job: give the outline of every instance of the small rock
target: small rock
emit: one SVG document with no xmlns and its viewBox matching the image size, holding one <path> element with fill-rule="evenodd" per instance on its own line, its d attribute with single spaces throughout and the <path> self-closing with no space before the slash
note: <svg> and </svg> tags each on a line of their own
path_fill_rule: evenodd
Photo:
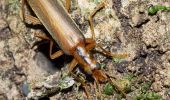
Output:
<svg viewBox="0 0 170 100">
<path fill-rule="evenodd" d="M 170 87 L 170 78 L 167 78 L 163 81 L 163 85 L 166 87 Z"/>
<path fill-rule="evenodd" d="M 153 91 L 154 90 L 156 92 L 160 92 L 162 90 L 161 87 L 162 85 L 160 81 L 157 81 L 153 83 L 151 87 Z"/>
<path fill-rule="evenodd" d="M 24 24 L 21 19 L 17 16 L 9 16 L 7 19 L 7 20 L 9 24 L 10 29 L 15 33 L 18 34 L 25 33 L 26 32 L 26 28 Z"/>
<path fill-rule="evenodd" d="M 22 75 L 15 75 L 15 77 L 13 79 L 16 84 L 18 84 L 22 83 L 25 79 L 26 78 Z"/>
<path fill-rule="evenodd" d="M 150 20 L 146 17 L 144 16 L 146 15 L 139 14 L 135 14 L 132 18 L 132 26 L 139 27 L 148 22 Z"/>
<path fill-rule="evenodd" d="M 2 94 L 0 94 L 0 100 L 7 100 L 6 96 Z"/>
<path fill-rule="evenodd" d="M 29 89 L 29 85 L 26 81 L 22 84 L 21 89 L 22 91 L 25 96 L 27 96 L 30 91 Z"/>
<path fill-rule="evenodd" d="M 0 0 L 0 9 L 5 10 L 6 9 L 7 1 L 9 0 Z"/>
<path fill-rule="evenodd" d="M 0 33 L 4 28 L 8 27 L 8 24 L 7 23 L 4 19 L 0 19 Z"/>
<path fill-rule="evenodd" d="M 9 92 L 8 90 L 7 96 L 8 100 L 20 100 L 18 99 L 22 100 L 23 99 L 20 94 L 19 90 L 18 90 L 16 85 L 14 83 L 12 86 L 11 84 L 11 88 Z"/>
<path fill-rule="evenodd" d="M 121 0 L 122 7 L 125 7 L 129 6 L 129 0 Z"/>
<path fill-rule="evenodd" d="M 10 33 L 7 22 L 3 19 L 0 18 L 0 40 L 4 39 L 5 38 L 9 37 Z"/>
<path fill-rule="evenodd" d="M 134 26 L 138 25 L 140 18 L 139 14 L 135 14 L 132 18 L 132 22 L 134 25 Z"/>
</svg>

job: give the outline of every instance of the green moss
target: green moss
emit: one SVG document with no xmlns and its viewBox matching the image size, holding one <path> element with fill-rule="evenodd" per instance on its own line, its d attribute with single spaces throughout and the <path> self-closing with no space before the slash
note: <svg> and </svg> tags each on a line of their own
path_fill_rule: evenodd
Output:
<svg viewBox="0 0 170 100">
<path fill-rule="evenodd" d="M 101 0 L 90 0 L 90 2 L 94 2 L 96 4 L 101 2 Z"/>
<path fill-rule="evenodd" d="M 19 0 L 7 0 L 8 8 L 9 12 L 11 12 L 15 14 L 19 14 L 21 4 L 20 4 Z"/>
<path fill-rule="evenodd" d="M 153 82 L 147 82 L 143 84 L 142 83 L 141 92 L 141 93 L 145 93 L 149 90 L 152 83 Z"/>
<path fill-rule="evenodd" d="M 136 78 L 132 73 L 128 73 L 130 74 L 127 74 L 124 78 L 130 81 L 132 81 L 136 79 Z"/>
<path fill-rule="evenodd" d="M 100 68 L 103 69 L 107 68 L 106 67 L 106 64 L 100 64 Z"/>
<path fill-rule="evenodd" d="M 112 95 L 114 93 L 114 89 L 112 85 L 109 83 L 107 83 L 104 89 L 104 94 L 108 95 Z"/>
<path fill-rule="evenodd" d="M 157 93 L 150 91 L 150 86 L 151 88 L 152 81 L 148 81 L 150 82 L 142 83 L 141 85 L 139 93 L 138 92 L 137 96 L 135 96 L 134 95 L 133 100 L 163 100 L 162 97 L 157 94 Z"/>
<path fill-rule="evenodd" d="M 113 60 L 112 58 L 113 62 L 117 63 L 121 63 L 124 59 L 120 58 L 113 58 Z"/>
<path fill-rule="evenodd" d="M 159 11 L 170 11 L 170 6 L 166 7 L 167 6 L 158 5 L 153 6 L 149 7 L 148 12 L 149 15 L 154 15 Z"/>
<path fill-rule="evenodd" d="M 158 93 L 152 92 L 148 92 L 144 94 L 140 94 L 134 97 L 133 100 L 163 100 L 162 97 L 157 94 Z"/>
</svg>

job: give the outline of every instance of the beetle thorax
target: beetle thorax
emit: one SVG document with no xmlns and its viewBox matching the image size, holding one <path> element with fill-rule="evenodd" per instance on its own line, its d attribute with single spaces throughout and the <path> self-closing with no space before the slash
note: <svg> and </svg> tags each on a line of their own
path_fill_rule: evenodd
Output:
<svg viewBox="0 0 170 100">
<path fill-rule="evenodd" d="M 85 47 L 78 46 L 75 51 L 74 56 L 76 60 L 80 63 L 85 71 L 90 74 L 93 69 L 97 69 L 97 65 L 95 60 L 93 59 L 92 58 L 89 54 L 85 48 Z"/>
</svg>

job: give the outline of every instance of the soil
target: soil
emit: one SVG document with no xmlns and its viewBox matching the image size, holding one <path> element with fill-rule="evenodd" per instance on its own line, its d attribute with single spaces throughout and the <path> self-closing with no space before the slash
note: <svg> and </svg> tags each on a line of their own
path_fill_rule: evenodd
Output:
<svg viewBox="0 0 170 100">
<path fill-rule="evenodd" d="M 77 66 L 73 75 L 67 75 L 69 62 L 74 58 L 70 56 L 65 55 L 53 60 L 50 59 L 49 54 L 49 41 L 43 40 L 35 36 L 34 33 L 39 32 L 50 36 L 48 32 L 43 25 L 40 24 L 36 25 L 28 20 L 23 21 L 21 17 L 21 2 L 18 0 L 0 0 L 0 100 L 6 100 L 45 99 L 56 100 L 60 99 L 65 100 L 78 100 L 87 99 L 84 87 L 81 85 L 82 81 L 86 81 L 87 89 L 92 99 L 99 100 L 170 100 L 170 11 L 161 10 L 152 15 L 148 14 L 148 8 L 156 5 L 160 5 L 170 7 L 170 0 L 92 0 L 71 0 L 71 7 L 69 13 L 72 18 L 80 29 L 85 37 L 88 38 L 92 37 L 88 19 L 88 17 L 101 2 L 105 1 L 105 7 L 97 12 L 93 19 L 96 38 L 95 39 L 97 43 L 101 45 L 106 50 L 115 54 L 126 54 L 129 56 L 124 58 L 114 57 L 108 57 L 102 54 L 101 49 L 97 48 L 93 49 L 91 53 L 100 65 L 103 71 L 109 75 L 112 82 L 101 83 L 97 87 L 93 79 L 80 69 L 80 65 Z M 25 13 L 36 17 L 27 3 L 25 6 Z M 60 49 L 60 48 L 56 43 L 53 48 L 54 52 Z M 111 92 L 108 94 L 108 84 L 111 84 Z M 65 5 L 65 0 L 62 0 L 61 4 Z M 82 78 L 82 80 L 77 80 L 77 78 Z"/>
</svg>

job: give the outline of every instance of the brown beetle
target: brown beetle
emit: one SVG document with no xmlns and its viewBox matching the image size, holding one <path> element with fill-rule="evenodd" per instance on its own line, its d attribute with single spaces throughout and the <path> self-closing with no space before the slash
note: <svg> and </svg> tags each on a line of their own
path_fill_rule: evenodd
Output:
<svg viewBox="0 0 170 100">
<path fill-rule="evenodd" d="M 104 7 L 104 3 L 103 3 L 89 16 L 90 27 L 92 31 L 92 38 L 86 38 L 84 37 L 82 32 L 81 31 L 77 26 L 71 17 L 69 16 L 68 11 L 70 3 L 70 0 L 66 0 L 66 5 L 67 10 L 65 9 L 61 3 L 60 0 L 26 0 L 38 18 L 38 21 L 36 18 L 29 16 L 31 17 L 26 16 L 22 18 L 28 18 L 32 20 L 36 20 L 34 22 L 42 23 L 48 31 L 51 36 L 61 49 L 61 50 L 58 51 L 52 54 L 53 41 L 48 37 L 40 34 L 36 35 L 42 39 L 46 39 L 50 41 L 50 59 L 54 59 L 64 54 L 70 55 L 74 57 L 70 64 L 69 69 L 70 72 L 74 69 L 77 64 L 80 64 L 83 70 L 89 74 L 91 74 L 93 78 L 97 81 L 103 81 L 107 80 L 107 77 L 105 73 L 100 70 L 96 61 L 89 55 L 89 51 L 95 47 L 96 46 L 100 47 L 102 49 L 103 53 L 109 56 L 117 57 L 122 58 L 127 57 L 127 54 L 113 54 L 103 49 L 100 45 L 96 43 L 94 39 L 95 35 L 94 32 L 92 19 L 96 12 L 103 7 Z M 24 5 L 25 0 L 22 0 L 22 5 Z M 24 16 L 23 12 L 22 15 Z"/>
</svg>

